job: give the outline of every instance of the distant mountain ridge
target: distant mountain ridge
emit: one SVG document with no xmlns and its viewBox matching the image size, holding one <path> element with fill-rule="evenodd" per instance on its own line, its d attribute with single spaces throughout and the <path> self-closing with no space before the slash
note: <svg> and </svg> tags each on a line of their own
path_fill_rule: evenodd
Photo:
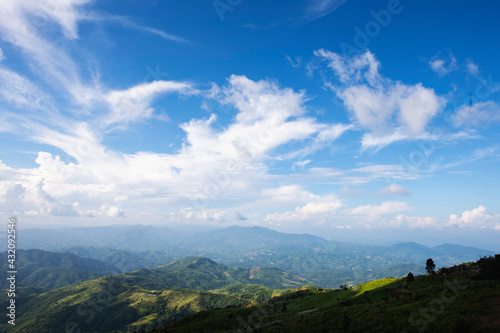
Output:
<svg viewBox="0 0 500 333">
<path fill-rule="evenodd" d="M 151 268 L 171 262 L 174 258 L 160 251 L 147 250 L 135 252 L 104 247 L 82 246 L 76 247 L 64 248 L 60 250 L 62 251 L 75 254 L 82 257 L 97 259 L 114 266 L 122 272 L 126 272 L 144 268 Z"/>
<path fill-rule="evenodd" d="M 18 249 L 16 252 L 16 269 L 18 272 L 16 283 L 17 287 L 32 287 L 39 288 L 43 290 L 49 290 L 107 275 L 115 274 L 121 272 L 116 267 L 95 259 L 85 258 L 69 253 L 60 253 L 52 252 L 36 249 L 26 250 Z M 7 252 L 3 252 L 1 255 L 4 260 L 2 266 L 4 272 L 8 271 Z M 1 283 L 1 288 L 7 288 L 8 284 L 7 280 L 3 279 Z"/>
<path fill-rule="evenodd" d="M 340 284 L 361 282 L 384 277 L 386 273 L 394 277 L 402 273 L 403 265 L 413 265 L 417 272 L 422 272 L 426 259 L 432 257 L 437 267 L 449 266 L 458 263 L 477 260 L 479 256 L 488 255 L 489 251 L 457 245 L 445 244 L 432 248 L 415 243 L 402 243 L 389 246 L 366 246 L 326 240 L 319 237 L 306 234 L 287 234 L 260 227 L 244 227 L 234 226 L 222 229 L 203 230 L 198 233 L 181 233 L 166 227 L 138 226 L 119 226 L 65 229 L 57 230 L 23 230 L 18 244 L 19 248 L 39 248 L 51 251 L 67 251 L 107 262 L 118 267 L 124 272 L 132 269 L 149 268 L 165 264 L 172 260 L 190 256 L 206 257 L 229 266 L 248 267 L 275 267 L 307 278 L 318 283 L 317 277 L 319 272 L 329 272 L 328 287 L 335 287 Z M 0 239 L 0 246 L 5 240 Z M 103 244 L 109 249 L 102 249 Z"/>
</svg>

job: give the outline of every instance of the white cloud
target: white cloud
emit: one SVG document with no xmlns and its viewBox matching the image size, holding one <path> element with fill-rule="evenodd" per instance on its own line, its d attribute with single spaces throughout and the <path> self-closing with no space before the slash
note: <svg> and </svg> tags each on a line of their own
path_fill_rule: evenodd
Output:
<svg viewBox="0 0 500 333">
<path fill-rule="evenodd" d="M 409 190 L 398 184 L 392 184 L 388 186 L 383 188 L 376 192 L 378 194 L 384 196 L 406 195 L 410 195 L 411 192 Z"/>
<path fill-rule="evenodd" d="M 170 214 L 170 218 L 172 222 L 193 223 L 205 222 L 226 223 L 235 223 L 235 222 L 247 220 L 247 218 L 238 212 L 232 210 L 220 209 L 206 209 L 198 211 L 191 208 L 186 208 Z"/>
<path fill-rule="evenodd" d="M 0 61 L 1 63 L 4 59 L 5 61 L 5 56 L 3 51 L 0 47 Z"/>
<path fill-rule="evenodd" d="M 289 55 L 286 55 L 285 58 L 293 68 L 300 68 L 302 65 L 302 61 L 303 63 L 302 57 L 296 56 L 295 56 L 293 60 Z"/>
<path fill-rule="evenodd" d="M 500 230 L 500 215 L 487 215 L 485 206 L 480 206 L 469 211 L 464 211 L 461 216 L 454 214 L 450 215 L 449 219 L 444 219 L 433 217 L 412 217 L 404 215 L 399 215 L 393 219 L 389 220 L 382 220 L 376 221 L 374 225 L 381 228 L 404 228 L 435 229 L 443 229 L 456 228 L 468 230 L 479 229 Z"/>
<path fill-rule="evenodd" d="M 384 202 L 379 206 L 368 205 L 362 206 L 357 207 L 346 212 L 351 215 L 356 215 L 372 217 L 380 216 L 405 211 L 411 210 L 413 208 L 407 204 L 409 203 L 402 202 L 398 202 L 388 201 L 389 202 Z"/>
<path fill-rule="evenodd" d="M 293 163 L 293 165 L 294 169 L 296 167 L 303 168 L 301 169 L 306 168 L 304 167 L 312 161 L 310 160 L 304 160 L 302 161 L 298 161 Z"/>
<path fill-rule="evenodd" d="M 381 65 L 380 63 L 370 51 L 367 51 L 363 54 L 352 57 L 347 57 L 343 55 L 323 49 L 314 51 L 314 55 L 327 61 L 328 61 L 328 67 L 333 70 L 336 75 L 338 76 L 340 81 L 344 83 L 357 83 L 363 79 L 367 81 L 372 85 L 376 85 L 381 78 L 378 71 Z"/>
<path fill-rule="evenodd" d="M 214 86 L 211 96 L 221 103 L 230 105 L 238 110 L 235 121 L 222 133 L 214 133 L 209 127 L 210 123 L 194 121 L 181 127 L 188 133 L 188 142 L 200 147 L 205 151 L 217 151 L 225 156 L 229 152 L 239 155 L 246 155 L 252 158 L 260 158 L 273 149 L 285 143 L 292 141 L 298 141 L 312 138 L 314 143 L 308 151 L 300 151 L 295 155 L 306 155 L 330 143 L 342 135 L 351 126 L 342 124 L 321 124 L 313 118 L 305 117 L 305 110 L 303 104 L 305 100 L 305 91 L 297 93 L 288 88 L 280 89 L 275 82 L 268 80 L 255 82 L 244 76 L 232 75 L 229 79 L 229 85 L 222 88 Z M 198 132 L 204 133 L 203 142 L 197 140 Z M 207 136 L 213 136 L 208 141 Z M 229 142 L 232 147 L 228 147 Z"/>
<path fill-rule="evenodd" d="M 110 114 L 106 118 L 104 122 L 106 126 L 117 124 L 121 124 L 125 125 L 131 122 L 135 122 L 139 120 L 151 118 L 154 111 L 150 105 L 155 97 L 161 94 L 172 92 L 184 94 L 192 94 L 197 92 L 190 84 L 181 82 L 167 81 L 154 81 L 150 83 L 144 83 L 125 90 L 108 92 L 103 98 L 107 101 L 111 110 Z"/>
<path fill-rule="evenodd" d="M 435 72 L 440 76 L 444 76 L 458 69 L 457 60 L 450 50 L 447 54 L 437 55 L 430 61 L 429 60 L 429 65 L 434 72 Z"/>
<path fill-rule="evenodd" d="M 390 227 L 392 228 L 396 227 L 403 228 L 407 227 L 414 228 L 439 228 L 443 226 L 442 220 L 434 217 L 411 217 L 404 215 L 398 215 L 398 216 L 386 223 L 381 225 L 386 227 Z"/>
<path fill-rule="evenodd" d="M 106 16 L 101 19 L 108 21 L 113 20 L 118 22 L 125 26 L 138 30 L 145 31 L 157 35 L 166 40 L 181 43 L 187 44 L 191 44 L 191 42 L 184 38 L 174 35 L 165 32 L 159 29 L 152 28 L 139 25 L 135 23 L 124 17 L 118 16 Z"/>
<path fill-rule="evenodd" d="M 25 112 L 33 111 L 33 109 L 37 110 L 46 109 L 49 104 L 49 98 L 26 78 L 12 71 L 2 67 L 0 67 L 0 98 L 6 102 L 11 103 L 23 109 L 29 109 Z"/>
<path fill-rule="evenodd" d="M 442 109 L 445 104 L 444 98 L 437 96 L 433 89 L 427 88 L 420 83 L 413 85 L 408 85 L 382 77 L 379 73 L 380 63 L 370 51 L 349 58 L 339 54 L 321 49 L 313 53 L 328 62 L 328 67 L 332 69 L 340 81 L 340 85 L 337 86 L 327 83 L 331 88 L 344 103 L 347 108 L 351 113 L 352 118 L 363 128 L 369 131 L 362 139 L 362 149 L 373 147 L 379 149 L 393 142 L 406 139 L 421 139 L 430 137 L 425 131 L 428 124 Z"/>
<path fill-rule="evenodd" d="M 481 102 L 471 105 L 473 106 L 466 105 L 462 105 L 455 113 L 451 115 L 451 119 L 454 126 L 460 127 L 464 126 L 471 127 L 486 127 L 492 123 L 496 122 L 500 122 L 500 105 L 492 101 L 487 101 L 485 102 Z"/>
<path fill-rule="evenodd" d="M 287 211 L 283 213 L 278 213 L 268 214 L 265 220 L 268 222 L 279 224 L 284 223 L 293 223 L 307 221 L 322 221 L 332 217 L 339 208 L 343 206 L 342 201 L 338 199 L 335 195 L 328 195 L 323 197 L 314 196 L 313 200 L 302 206 L 298 207 L 293 211 Z"/>
<path fill-rule="evenodd" d="M 0 35 L 7 41 L 21 49 L 26 56 L 32 60 L 29 64 L 34 72 L 49 83 L 69 93 L 77 103 L 90 103 L 98 94 L 95 87 L 84 85 L 81 80 L 78 67 L 61 45 L 56 45 L 44 38 L 44 30 L 48 30 L 54 23 L 58 25 L 67 39 L 78 39 L 77 23 L 84 16 L 82 8 L 92 1 L 88 0 L 68 0 L 55 2 L 50 0 L 32 1 L 24 1 L 6 0 L 0 2 Z"/>
<path fill-rule="evenodd" d="M 23 1 L 7 0 L 0 2 L 0 35 L 7 41 L 20 48 L 29 59 L 32 71 L 57 89 L 67 92 L 74 102 L 87 107 L 99 101 L 102 96 L 101 85 L 98 81 L 99 73 L 91 73 L 93 81 L 89 83 L 84 80 L 81 75 L 82 70 L 71 57 L 68 49 L 61 44 L 57 44 L 51 39 L 47 38 L 48 32 L 52 33 L 54 25 L 58 26 L 64 37 L 68 40 L 78 39 L 78 22 L 83 21 L 115 20 L 133 28 L 143 30 L 160 36 L 165 39 L 183 43 L 190 43 L 181 37 L 168 34 L 161 30 L 140 26 L 122 17 L 113 17 L 102 13 L 102 17 L 94 13 L 89 13 L 88 6 L 95 0 L 65 0 L 61 1 L 43 0 L 38 1 L 32 0 Z"/>
<path fill-rule="evenodd" d="M 348 0 L 314 0 L 309 3 L 304 17 L 308 21 L 317 19 L 325 16 L 331 13 L 341 6 L 345 4 Z"/>
<path fill-rule="evenodd" d="M 471 75 L 475 76 L 479 75 L 479 69 L 478 65 L 474 63 L 471 59 L 467 59 L 465 66 L 466 71 Z"/>
<path fill-rule="evenodd" d="M 468 229 L 476 229 L 474 228 L 500 230 L 500 215 L 488 215 L 486 212 L 486 207 L 481 205 L 476 208 L 469 211 L 464 211 L 461 217 L 455 214 L 451 214 L 449 218 L 449 225 L 454 226 L 461 228 Z"/>
<path fill-rule="evenodd" d="M 365 166 L 344 170 L 340 169 L 319 167 L 312 167 L 307 169 L 307 173 L 297 174 L 295 178 L 294 175 L 287 175 L 287 180 L 292 180 L 299 183 L 304 182 L 308 182 L 326 184 L 357 185 L 363 184 L 378 180 L 385 181 L 412 180 L 418 179 L 424 176 L 417 170 L 412 170 L 403 165 L 369 165 Z"/>
<path fill-rule="evenodd" d="M 165 215 L 171 206 L 194 207 L 200 211 L 207 210 L 204 205 L 196 206 L 200 201 L 207 205 L 214 201 L 220 206 L 235 204 L 234 198 L 243 206 L 265 194 L 269 178 L 265 162 L 272 150 L 286 143 L 310 140 L 318 144 L 317 149 L 335 140 L 343 132 L 334 124 L 321 124 L 316 119 L 305 116 L 305 94 L 287 88 L 281 89 L 272 81 L 253 81 L 244 77 L 232 76 L 227 86 L 214 88 L 213 99 L 236 110 L 235 118 L 226 125 L 219 124 L 215 114 L 206 119 L 194 119 L 179 126 L 186 132 L 185 142 L 180 150 L 171 154 L 141 152 L 126 154 L 111 150 L 102 143 L 105 134 L 86 122 L 71 120 L 61 115 L 46 123 L 25 116 L 19 123 L 22 130 L 18 133 L 33 141 L 61 149 L 71 160 L 65 160 L 51 153 L 39 152 L 36 162 L 39 166 L 29 169 L 4 169 L 10 174 L 9 181 L 0 180 L 0 186 L 11 186 L 13 181 L 22 185 L 28 194 L 36 190 L 28 184 L 43 181 L 43 191 L 53 199 L 53 203 L 65 207 L 75 215 L 90 217 L 132 217 L 140 214 Z M 155 82 L 137 86 L 124 91 L 115 91 L 105 96 L 111 106 L 110 123 L 121 124 L 149 117 L 148 104 L 154 95 L 168 91 L 193 91 L 188 85 L 172 82 Z M 315 199 L 314 195 L 297 187 L 278 188 L 273 201 L 278 202 L 281 195 L 283 208 Z M 134 113 L 128 113 L 119 107 L 123 101 L 134 105 Z M 50 214 L 56 209 L 47 208 L 35 210 L 41 215 Z M 320 206 L 308 206 L 301 212 L 309 214 Z M 207 214 L 215 221 L 223 220 L 214 213 Z M 225 214 L 227 221 L 236 215 Z M 260 205 L 260 210 L 272 201 L 267 199 L 264 206 Z M 26 215 L 29 207 L 21 207 Z M 312 205 L 325 204 L 314 201 Z"/>
</svg>

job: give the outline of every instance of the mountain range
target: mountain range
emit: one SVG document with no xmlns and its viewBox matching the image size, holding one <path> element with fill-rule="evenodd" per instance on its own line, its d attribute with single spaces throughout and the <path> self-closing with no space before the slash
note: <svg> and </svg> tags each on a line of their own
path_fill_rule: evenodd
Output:
<svg viewBox="0 0 500 333">
<path fill-rule="evenodd" d="M 235 226 L 222 229 L 183 232 L 164 227 L 134 225 L 84 228 L 70 228 L 55 230 L 29 229 L 19 230 L 18 248 L 64 252 L 68 252 L 89 258 L 100 260 L 117 268 L 123 272 L 144 268 L 151 268 L 188 256 L 197 256 L 206 257 L 228 266 L 249 267 L 273 267 L 299 275 L 323 287 L 336 287 L 340 284 L 355 284 L 388 276 L 401 276 L 411 270 L 417 273 L 424 273 L 425 260 L 432 257 L 437 267 L 449 266 L 458 263 L 477 260 L 479 256 L 489 255 L 489 251 L 457 245 L 445 244 L 431 248 L 415 243 L 402 243 L 390 246 L 375 246 L 359 245 L 327 240 L 307 234 L 287 234 L 260 227 L 241 227 Z M 6 241 L 1 239 L 0 246 Z"/>
<path fill-rule="evenodd" d="M 64 252 L 68 252 L 89 258 L 100 260 L 124 272 L 144 268 L 151 268 L 188 256 L 201 256 L 229 266 L 248 267 L 273 267 L 299 275 L 323 287 L 336 287 L 340 284 L 355 284 L 388 276 L 402 276 L 411 270 L 417 273 L 423 273 L 426 259 L 432 258 L 438 268 L 463 262 L 474 261 L 480 256 L 489 255 L 489 251 L 457 245 L 445 244 L 431 248 L 415 243 L 402 243 L 390 246 L 376 246 L 358 245 L 335 241 L 328 241 L 319 237 L 306 234 L 287 234 L 260 227 L 241 227 L 235 226 L 222 229 L 183 232 L 164 227 L 134 225 L 84 228 L 69 228 L 57 230 L 27 229 L 19 231 L 18 248 Z M 6 241 L 2 238 L 0 246 Z"/>
</svg>

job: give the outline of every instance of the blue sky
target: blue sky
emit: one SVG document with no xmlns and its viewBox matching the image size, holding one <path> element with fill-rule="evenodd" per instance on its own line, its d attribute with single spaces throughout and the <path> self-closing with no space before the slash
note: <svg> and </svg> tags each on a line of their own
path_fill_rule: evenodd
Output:
<svg viewBox="0 0 500 333">
<path fill-rule="evenodd" d="M 498 16 L 500 4 L 493 1 L 363 1 L 355 0 L 263 1 L 235 0 L 205 1 L 94 1 L 82 0 L 6 1 L 0 3 L 0 213 L 6 217 L 17 216 L 21 226 L 141 224 L 165 225 L 179 223 L 217 226 L 256 225 L 288 232 L 306 232 L 332 239 L 375 243 L 410 240 L 431 244 L 454 242 L 497 249 L 500 229 L 499 178 L 500 73 L 496 55 L 500 53 Z"/>
</svg>

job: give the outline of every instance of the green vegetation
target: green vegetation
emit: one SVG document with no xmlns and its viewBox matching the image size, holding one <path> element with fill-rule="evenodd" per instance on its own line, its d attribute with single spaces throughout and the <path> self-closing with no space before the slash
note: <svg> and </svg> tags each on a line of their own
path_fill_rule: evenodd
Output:
<svg viewBox="0 0 500 333">
<path fill-rule="evenodd" d="M 117 273 L 120 271 L 113 266 L 95 259 L 83 258 L 70 253 L 56 253 L 39 250 L 17 250 L 16 260 L 15 264 L 18 271 L 23 274 L 18 274 L 16 283 L 17 287 L 24 288 L 22 287 L 38 288 L 41 290 L 50 290 L 79 282 L 97 278 L 103 276 Z M 2 261 L 2 271 L 8 271 L 7 252 L 2 252 L 1 257 L 6 259 Z M 8 285 L 8 280 L 3 279 L 0 286 L 4 290 Z"/>
<path fill-rule="evenodd" d="M 171 332 L 274 332 L 451 332 L 500 332 L 500 256 L 482 258 L 477 262 L 439 269 L 435 274 L 425 275 L 401 274 L 407 278 L 384 278 L 358 285 L 347 283 L 335 290 L 316 287 L 302 277 L 273 268 L 254 267 L 250 268 L 228 267 L 203 257 L 188 257 L 150 270 L 145 269 L 103 277 L 43 292 L 36 288 L 19 288 L 20 295 L 16 299 L 16 313 L 20 314 L 14 328 L 0 323 L 0 331 L 31 333 L 58 332 L 130 332 L 146 330 L 150 333 Z M 7 307 L 7 297 L 4 293 L 0 297 L 0 307 Z"/>
<path fill-rule="evenodd" d="M 287 234 L 259 227 L 231 227 L 208 231 L 202 229 L 195 233 L 184 234 L 165 227 L 142 226 L 141 225 L 80 228 L 71 228 L 56 230 L 27 229 L 23 231 L 23 242 L 18 245 L 54 251 L 67 251 L 85 257 L 97 259 L 112 265 L 124 272 L 163 265 L 174 259 L 193 255 L 207 257 L 231 267 L 235 266 L 244 268 L 261 267 L 274 267 L 303 277 L 314 284 L 326 287 L 335 288 L 342 284 L 351 286 L 360 283 L 389 276 L 404 276 L 410 271 L 419 274 L 425 273 L 425 259 L 432 257 L 437 267 L 450 266 L 458 263 L 477 260 L 478 255 L 486 256 L 490 252 L 474 248 L 449 244 L 445 244 L 431 248 L 415 243 L 402 243 L 389 246 L 364 246 L 331 241 L 307 234 Z M 5 244 L 6 238 L 0 237 L 0 245 Z"/>
<path fill-rule="evenodd" d="M 500 259 L 491 257 L 472 264 L 450 267 L 445 275 L 436 274 L 416 276 L 413 282 L 408 284 L 405 278 L 390 278 L 382 279 L 344 290 L 323 290 L 316 288 L 310 288 L 282 295 L 249 307 L 211 310 L 198 313 L 150 331 L 147 333 L 205 332 L 356 332 L 500 332 L 500 281 L 491 279 L 491 271 L 497 271 L 500 266 Z M 481 262 L 490 269 L 486 272 L 478 272 L 477 267 Z"/>
<path fill-rule="evenodd" d="M 174 288 L 186 288 L 200 290 L 212 290 L 221 288 L 228 285 L 236 283 L 259 284 L 273 289 L 295 287 L 306 284 L 307 280 L 299 276 L 288 273 L 275 268 L 256 267 L 250 268 L 228 267 L 222 264 L 217 263 L 207 258 L 199 257 L 188 257 L 151 270 L 145 269 L 116 275 L 116 277 L 121 283 L 139 285 L 145 288 L 151 289 Z"/>
<path fill-rule="evenodd" d="M 306 281 L 302 278 L 274 268 L 246 268 L 228 267 L 206 258 L 189 257 L 152 270 L 142 269 L 137 271 L 109 276 L 64 287 L 39 294 L 32 290 L 26 290 L 16 300 L 16 312 L 22 315 L 14 328 L 10 327 L 9 332 L 78 332 L 78 328 L 83 332 L 99 332 L 116 330 L 133 331 L 137 329 L 153 328 L 168 322 L 205 310 L 215 308 L 237 307 L 268 299 L 273 296 L 287 293 L 290 290 L 275 290 L 271 288 L 283 288 L 301 286 Z M 0 306 L 7 306 L 6 294 L 0 297 Z M 6 329 L 6 325 L 0 325 L 0 330 Z"/>
<path fill-rule="evenodd" d="M 75 254 L 79 256 L 100 260 L 117 268 L 122 272 L 127 272 L 144 268 L 148 268 L 148 269 L 171 262 L 174 258 L 162 252 L 149 250 L 137 252 L 133 252 L 122 250 L 99 247 L 85 247 L 81 246 L 79 247 L 64 248 L 63 251 Z"/>
</svg>

